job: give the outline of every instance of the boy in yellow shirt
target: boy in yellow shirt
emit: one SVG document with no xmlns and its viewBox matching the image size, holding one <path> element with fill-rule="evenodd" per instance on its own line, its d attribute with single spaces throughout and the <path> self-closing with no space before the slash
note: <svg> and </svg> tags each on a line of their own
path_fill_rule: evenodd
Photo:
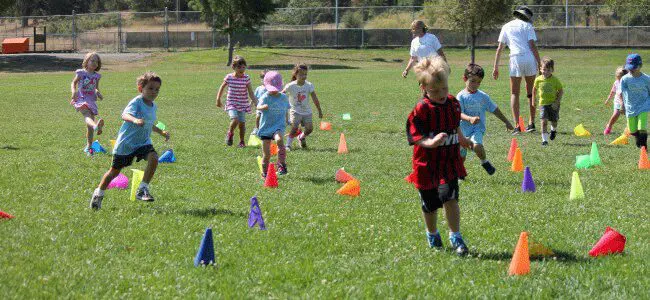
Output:
<svg viewBox="0 0 650 300">
<path fill-rule="evenodd" d="M 540 115 L 542 131 L 542 145 L 544 146 L 548 145 L 549 134 L 547 130 L 547 124 L 549 120 L 551 124 L 550 140 L 554 140 L 556 135 L 557 122 L 559 118 L 559 114 L 560 104 L 563 93 L 563 85 L 557 77 L 552 75 L 554 68 L 554 61 L 548 57 L 544 57 L 541 62 L 541 67 L 540 71 L 542 74 L 535 79 L 533 87 L 533 104 L 536 97 L 539 98 Z"/>
</svg>

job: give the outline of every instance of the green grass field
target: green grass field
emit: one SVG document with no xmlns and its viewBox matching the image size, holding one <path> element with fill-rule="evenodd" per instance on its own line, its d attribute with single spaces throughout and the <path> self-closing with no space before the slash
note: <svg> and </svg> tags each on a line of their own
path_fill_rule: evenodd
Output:
<svg viewBox="0 0 650 300">
<path fill-rule="evenodd" d="M 485 148 L 498 173 L 488 176 L 473 153 L 466 162 L 469 176 L 460 184 L 461 228 L 472 255 L 460 259 L 450 251 L 437 252 L 428 248 L 417 191 L 402 179 L 409 173 L 412 149 L 406 142 L 404 120 L 420 96 L 414 77 L 401 79 L 407 50 L 312 50 L 245 49 L 238 51 L 253 67 L 286 67 L 300 61 L 315 65 L 307 79 L 314 83 L 327 120 L 333 122 L 333 131 L 317 131 L 308 139 L 309 149 L 288 152 L 289 175 L 280 178 L 279 189 L 267 189 L 262 186 L 255 159 L 261 149 L 224 146 L 227 114 L 213 104 L 217 89 L 226 72 L 224 50 L 152 55 L 143 62 L 103 65 L 101 87 L 105 100 L 98 105 L 107 125 L 100 140 L 106 148 L 121 124 L 120 113 L 136 93 L 135 78 L 146 70 L 156 71 L 163 79 L 157 116 L 171 130 L 171 143 L 166 145 L 160 136 L 152 136 L 158 152 L 172 145 L 178 159 L 175 164 L 160 164 L 151 186 L 155 203 L 130 202 L 128 190 L 108 190 L 101 211 L 89 210 L 88 199 L 112 160 L 108 154 L 87 158 L 83 152 L 85 128 L 81 117 L 67 102 L 73 70 L 42 73 L 0 73 L 0 209 L 17 217 L 0 221 L 0 289 L 9 299 L 46 298 L 435 298 L 450 296 L 456 298 L 647 298 L 650 281 L 648 261 L 650 173 L 636 169 L 639 152 L 634 145 L 614 146 L 606 145 L 623 131 L 625 121 L 618 122 L 611 137 L 601 135 L 612 108 L 602 105 L 614 79 L 613 72 L 631 50 L 541 50 L 541 54 L 556 58 L 556 74 L 565 85 L 558 139 L 543 149 L 539 133 L 519 135 L 525 165 L 531 167 L 538 192 L 521 194 L 522 173 L 510 173 L 506 155 L 512 137 L 496 117 L 489 116 Z M 532 240 L 553 248 L 557 256 L 532 261 L 530 275 L 510 278 L 506 273 L 513 250 L 521 231 L 528 231 Z M 592 140 L 598 143 L 604 166 L 579 171 L 586 196 L 584 200 L 568 200 L 575 155 L 588 154 Z M 609 225 L 627 236 L 626 253 L 594 259 L 587 254 Z M 192 261 L 207 226 L 213 226 L 217 266 L 195 268 Z M 486 77 L 481 88 L 491 96 L 509 117 L 507 66 L 503 64 L 498 82 Z M 335 171 L 341 166 L 361 180 L 361 197 L 351 198 L 336 195 Z M 447 49 L 452 71 L 449 90 L 453 95 L 463 88 L 462 70 L 470 51 Z M 246 223 L 251 196 L 258 195 L 268 230 L 249 229 Z M 490 75 L 494 50 L 478 51 L 478 61 Z M 336 153 L 340 131 L 346 134 L 350 154 L 342 155 Z M 581 122 L 593 134 L 590 139 L 573 136 L 573 127 Z M 446 236 L 447 226 L 442 214 L 438 225 Z M 351 112 L 352 121 L 341 121 L 341 114 Z M 258 70 L 250 70 L 256 87 Z M 291 72 L 285 68 L 281 72 L 287 80 Z M 144 169 L 142 161 L 133 167 Z"/>
</svg>

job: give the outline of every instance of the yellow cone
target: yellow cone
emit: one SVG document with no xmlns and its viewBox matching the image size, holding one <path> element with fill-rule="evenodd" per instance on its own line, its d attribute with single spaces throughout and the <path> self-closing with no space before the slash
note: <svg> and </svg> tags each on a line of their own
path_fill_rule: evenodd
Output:
<svg viewBox="0 0 650 300">
<path fill-rule="evenodd" d="M 628 136 L 624 134 L 623 134 L 610 143 L 610 145 L 627 145 L 629 142 Z"/>
<path fill-rule="evenodd" d="M 136 193 L 139 186 L 143 179 L 144 172 L 140 170 L 136 169 L 130 169 L 133 171 L 133 175 L 131 181 L 131 191 L 130 200 L 135 201 Z"/>
<path fill-rule="evenodd" d="M 583 137 L 589 137 L 591 136 L 590 132 L 585 129 L 583 125 L 584 124 L 578 124 L 574 129 L 574 133 L 576 136 Z"/>
<path fill-rule="evenodd" d="M 257 163 L 259 168 L 260 174 L 263 174 L 263 164 L 262 166 L 263 160 L 261 156 L 257 156 Z"/>
<path fill-rule="evenodd" d="M 585 197 L 584 194 L 583 189 L 578 173 L 574 170 L 572 177 L 571 187 L 570 194 L 570 200 L 572 200 L 581 199 Z"/>
<path fill-rule="evenodd" d="M 249 137 L 248 144 L 248 146 L 254 147 L 258 147 L 262 145 L 262 141 L 261 140 L 257 135 L 252 135 L 252 133 Z"/>
</svg>

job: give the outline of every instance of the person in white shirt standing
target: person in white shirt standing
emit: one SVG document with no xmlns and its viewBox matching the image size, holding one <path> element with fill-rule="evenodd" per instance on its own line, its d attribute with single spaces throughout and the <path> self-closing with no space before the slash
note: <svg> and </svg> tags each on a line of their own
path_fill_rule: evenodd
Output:
<svg viewBox="0 0 650 300">
<path fill-rule="evenodd" d="M 414 20 L 411 25 L 411 32 L 413 36 L 410 49 L 410 59 L 405 69 L 401 75 L 406 78 L 410 70 L 417 62 L 427 58 L 432 58 L 440 55 L 445 61 L 447 60 L 442 48 L 441 44 L 436 36 L 427 32 L 428 29 L 423 21 L 419 20 Z"/>
<path fill-rule="evenodd" d="M 499 72 L 498 68 L 501 53 L 506 45 L 510 50 L 510 63 L 509 67 L 510 75 L 511 99 L 511 108 L 513 117 L 516 125 L 519 120 L 520 110 L 519 100 L 521 81 L 522 77 L 525 78 L 527 95 L 530 112 L 529 122 L 526 131 L 531 132 L 535 131 L 534 118 L 536 110 L 535 104 L 532 100 L 532 89 L 535 78 L 539 71 L 540 60 L 538 51 L 535 42 L 537 40 L 532 21 L 533 13 L 527 6 L 519 6 L 513 12 L 515 19 L 503 25 L 498 40 L 499 44 L 496 52 L 494 64 L 493 78 L 498 80 Z M 513 134 L 519 133 L 520 129 L 515 126 Z"/>
</svg>

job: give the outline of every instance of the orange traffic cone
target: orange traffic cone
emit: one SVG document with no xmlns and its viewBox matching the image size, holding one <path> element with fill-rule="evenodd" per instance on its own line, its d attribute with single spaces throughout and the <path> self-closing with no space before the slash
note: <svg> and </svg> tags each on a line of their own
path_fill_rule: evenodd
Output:
<svg viewBox="0 0 650 300">
<path fill-rule="evenodd" d="M 521 232 L 519 240 L 515 248 L 509 269 L 508 274 L 512 276 L 513 275 L 527 275 L 530 271 L 530 261 L 528 249 L 528 232 Z"/>
<path fill-rule="evenodd" d="M 328 131 L 332 129 L 332 124 L 329 122 L 321 121 L 320 125 L 320 129 L 326 131 Z"/>
<path fill-rule="evenodd" d="M 515 152 L 518 147 L 517 139 L 516 138 L 512 138 L 510 147 L 507 158 L 507 161 L 512 162 Z"/>
<path fill-rule="evenodd" d="M 359 196 L 360 192 L 360 186 L 359 181 L 355 179 L 356 180 L 351 180 L 349 181 L 342 187 L 336 193 L 340 195 Z"/>
<path fill-rule="evenodd" d="M 347 145 L 346 142 L 345 138 L 344 133 L 341 133 L 340 138 L 337 154 L 343 154 L 348 153 Z"/>
<path fill-rule="evenodd" d="M 355 180 L 355 178 L 345 171 L 344 168 L 340 168 L 336 173 L 335 176 L 336 181 L 342 183 L 347 183 L 348 181 Z"/>
<path fill-rule="evenodd" d="M 520 131 L 521 132 L 525 132 L 525 130 L 524 121 L 522 116 L 519 116 L 518 124 Z"/>
<path fill-rule="evenodd" d="M 271 156 L 273 156 L 277 155 L 279 151 L 278 146 L 274 143 L 272 142 L 270 146 L 270 150 Z"/>
<path fill-rule="evenodd" d="M 5 218 L 10 219 L 15 217 L 11 215 L 2 211 L 0 211 L 0 218 Z"/>
<path fill-rule="evenodd" d="M 270 162 L 267 169 L 267 173 L 264 184 L 265 187 L 276 188 L 278 187 L 278 180 L 274 164 Z"/>
<path fill-rule="evenodd" d="M 511 171 L 516 172 L 521 172 L 524 170 L 523 163 L 522 154 L 520 148 L 516 148 L 514 156 L 511 167 Z"/>
<path fill-rule="evenodd" d="M 650 169 L 650 162 L 648 159 L 647 152 L 645 146 L 641 148 L 640 153 L 640 157 L 638 163 L 638 168 L 641 169 Z"/>
</svg>

